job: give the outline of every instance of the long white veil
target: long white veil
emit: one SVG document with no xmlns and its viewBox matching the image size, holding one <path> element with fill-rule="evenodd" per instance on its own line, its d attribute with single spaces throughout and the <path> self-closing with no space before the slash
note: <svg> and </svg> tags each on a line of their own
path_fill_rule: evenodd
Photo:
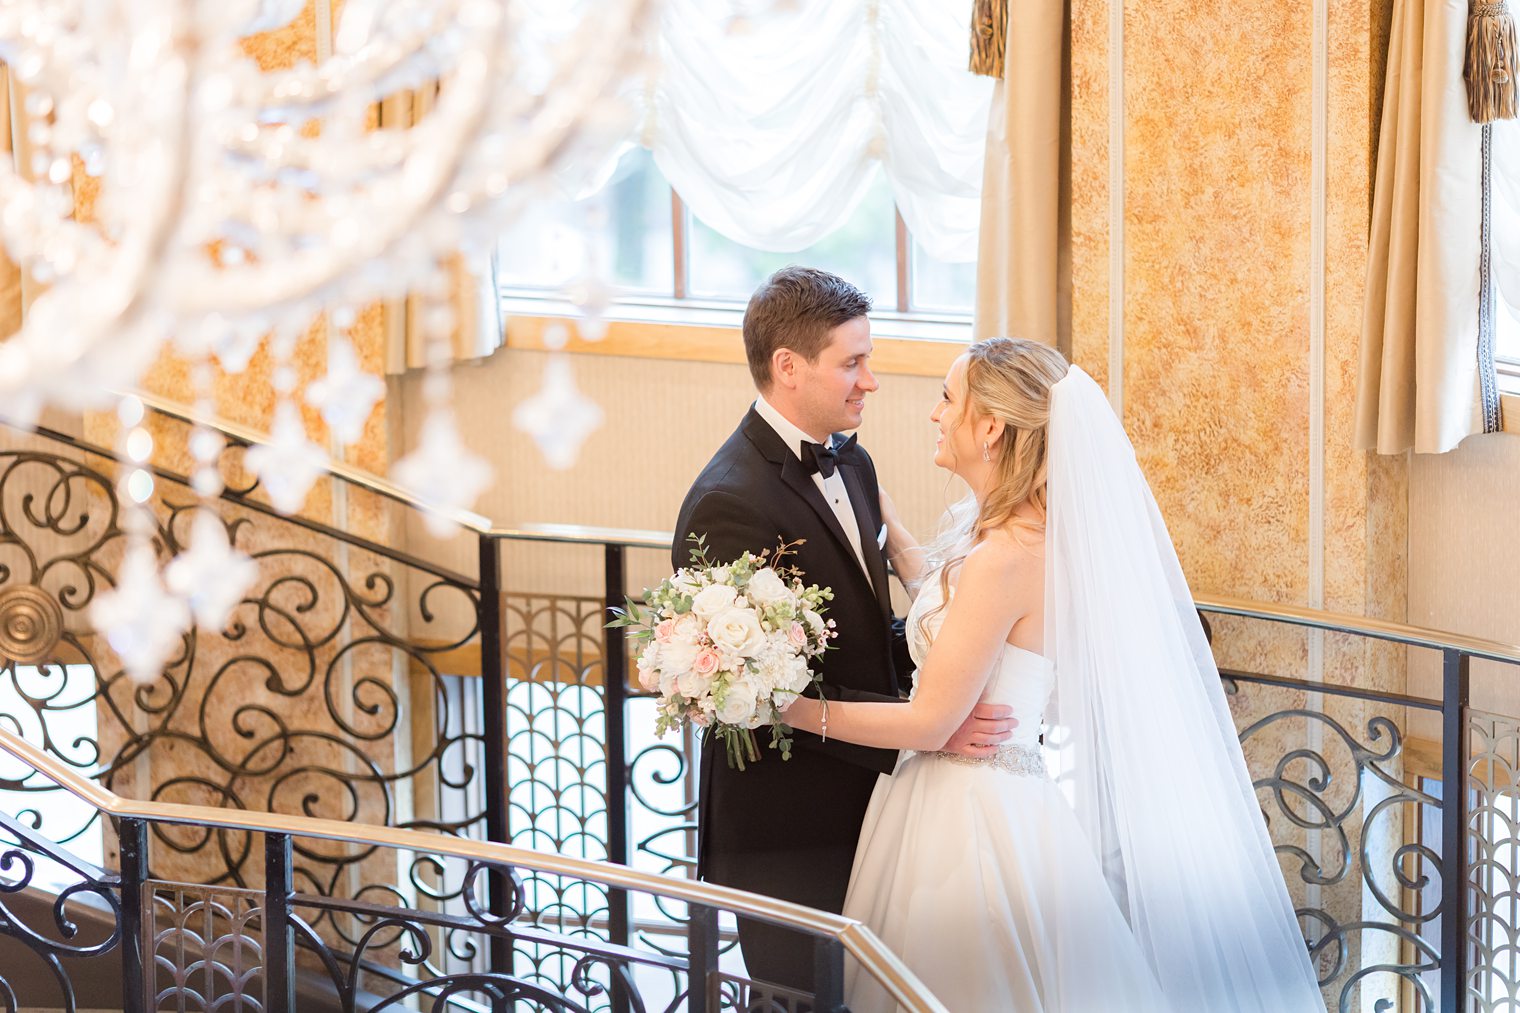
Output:
<svg viewBox="0 0 1520 1013">
<path fill-rule="evenodd" d="M 1067 792 L 1116 896 L 1171 1005 L 1184 1011 L 1284 1013 L 1325 1008 L 1254 793 L 1215 665 L 1167 530 L 1125 433 L 1096 382 L 1074 365 L 1051 392 L 1046 550 L 1045 652 L 1055 664 L 1057 683 L 1047 738 L 1059 783 Z"/>
</svg>

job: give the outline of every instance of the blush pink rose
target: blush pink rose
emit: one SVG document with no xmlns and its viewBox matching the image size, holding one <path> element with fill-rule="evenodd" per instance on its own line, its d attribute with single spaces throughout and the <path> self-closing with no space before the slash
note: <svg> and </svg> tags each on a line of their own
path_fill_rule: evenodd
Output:
<svg viewBox="0 0 1520 1013">
<path fill-rule="evenodd" d="M 675 620 L 671 619 L 665 619 L 656 626 L 654 632 L 655 638 L 660 644 L 668 643 L 674 635 L 676 624 Z"/>
<path fill-rule="evenodd" d="M 799 648 L 804 647 L 807 642 L 807 630 L 799 623 L 793 622 L 788 631 L 788 639 L 792 646 Z"/>
<path fill-rule="evenodd" d="M 710 676 L 716 672 L 720 663 L 720 656 L 712 650 L 704 650 L 697 655 L 691 665 L 691 672 L 704 677 Z"/>
</svg>

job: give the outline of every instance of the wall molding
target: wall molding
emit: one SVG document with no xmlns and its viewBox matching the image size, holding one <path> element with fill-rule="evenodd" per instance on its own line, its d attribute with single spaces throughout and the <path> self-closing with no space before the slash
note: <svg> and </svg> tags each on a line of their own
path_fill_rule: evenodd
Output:
<svg viewBox="0 0 1520 1013">
<path fill-rule="evenodd" d="M 1109 0 L 1108 97 L 1109 238 L 1108 317 L 1108 396 L 1115 413 L 1122 423 L 1124 415 L 1125 277 L 1125 148 L 1124 27 L 1125 0 Z"/>
<path fill-rule="evenodd" d="M 560 347 L 573 354 L 659 359 L 737 365 L 745 364 L 741 334 L 737 327 L 644 321 L 609 321 L 604 336 L 592 342 L 577 331 L 574 318 L 551 316 L 515 315 L 506 320 L 504 348 L 519 350 L 546 351 Z M 873 339 L 872 370 L 882 374 L 943 377 L 951 364 L 968 347 L 966 341 L 877 337 Z"/>
</svg>

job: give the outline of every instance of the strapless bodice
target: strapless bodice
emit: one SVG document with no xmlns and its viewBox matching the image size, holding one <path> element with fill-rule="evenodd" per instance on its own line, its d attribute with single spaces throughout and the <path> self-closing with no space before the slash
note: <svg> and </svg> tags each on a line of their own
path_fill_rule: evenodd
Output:
<svg viewBox="0 0 1520 1013">
<path fill-rule="evenodd" d="M 1055 676 L 1053 663 L 1041 655 L 1010 645 L 1005 645 L 981 697 L 981 702 L 1009 706 L 1018 722 L 1009 744 L 1033 745 L 1038 742 L 1045 710 L 1054 687 Z M 914 677 L 914 693 L 931 645 L 944 620 L 945 610 L 937 608 L 943 600 L 939 575 L 936 571 L 924 581 L 908 614 L 906 622 L 910 653 L 917 666 Z M 952 598 L 956 589 L 952 586 L 949 593 Z"/>
</svg>

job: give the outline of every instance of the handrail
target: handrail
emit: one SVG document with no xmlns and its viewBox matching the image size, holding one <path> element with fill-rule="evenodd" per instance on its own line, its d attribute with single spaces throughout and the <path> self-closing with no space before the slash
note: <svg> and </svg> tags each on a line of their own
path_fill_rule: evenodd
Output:
<svg viewBox="0 0 1520 1013">
<path fill-rule="evenodd" d="M 901 1007 L 924 1013 L 948 1013 L 916 975 L 869 930 L 856 920 L 723 886 L 656 875 L 617 865 L 429 832 L 308 817 L 123 798 L 77 773 L 11 731 L 0 726 L 0 748 L 41 773 L 103 815 L 165 823 L 185 824 L 212 829 L 323 839 L 368 847 L 381 846 L 479 862 L 490 862 L 596 882 L 611 887 L 663 895 L 679 901 L 723 909 L 798 930 L 835 937 L 866 971 L 886 988 Z"/>
<path fill-rule="evenodd" d="M 469 530 L 485 534 L 491 527 L 490 519 L 471 511 L 434 504 L 407 489 L 373 473 L 327 456 L 321 466 L 328 474 L 345 482 L 415 509 L 434 512 Z M 213 429 L 238 442 L 250 446 L 268 444 L 269 437 L 250 428 L 209 416 L 181 403 L 140 391 L 131 393 L 154 412 L 180 421 Z"/>
<path fill-rule="evenodd" d="M 1441 650 L 1456 650 L 1473 657 L 1520 665 L 1520 646 L 1445 631 L 1388 621 L 1285 604 L 1265 603 L 1225 596 L 1204 594 L 1195 596 L 1194 603 L 1199 610 L 1216 614 L 1274 621 L 1332 632 L 1350 633 L 1411 646 Z"/>
<path fill-rule="evenodd" d="M 1195 606 L 1203 612 L 1279 622 L 1334 632 L 1350 633 L 1422 648 L 1459 650 L 1474 657 L 1520 665 L 1520 646 L 1430 628 L 1279 603 L 1267 603 L 1207 593 L 1195 596 Z M 413 508 L 441 513 L 464 528 L 496 539 L 670 550 L 674 539 L 671 532 L 559 524 L 498 525 L 478 513 L 434 506 L 400 486 L 364 470 L 329 458 L 324 466 L 332 476 Z M 180 403 L 143 392 L 134 393 L 146 407 L 172 418 L 215 429 L 243 444 L 254 445 L 267 443 L 267 437 L 247 428 L 203 415 Z"/>
<path fill-rule="evenodd" d="M 1475 657 L 1520 665 L 1520 646 L 1446 631 L 1349 614 L 1205 593 L 1195 596 L 1194 604 L 1200 611 L 1278 622 L 1336 632 L 1356 634 L 1418 647 L 1458 650 Z M 525 525 L 519 528 L 492 528 L 490 534 L 504 539 L 541 541 L 593 545 L 621 545 L 640 548 L 668 550 L 672 547 L 672 533 L 575 525 Z"/>
</svg>

